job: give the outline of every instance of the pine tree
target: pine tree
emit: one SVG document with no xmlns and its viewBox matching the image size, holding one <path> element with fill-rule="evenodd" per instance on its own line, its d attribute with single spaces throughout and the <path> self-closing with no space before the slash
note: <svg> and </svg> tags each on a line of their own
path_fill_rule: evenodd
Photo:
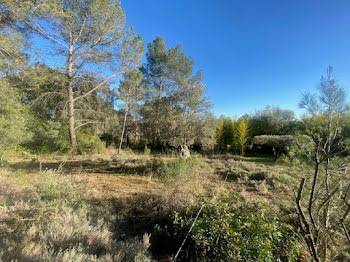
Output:
<svg viewBox="0 0 350 262">
<path fill-rule="evenodd" d="M 143 49 L 141 37 L 137 35 L 132 28 L 126 27 L 125 22 L 125 14 L 118 0 L 75 0 L 67 1 L 59 0 L 57 1 L 46 1 L 44 6 L 30 9 L 30 15 L 25 19 L 21 23 L 28 33 L 42 39 L 36 43 L 50 42 L 50 55 L 54 55 L 56 59 L 66 62 L 64 68 L 66 76 L 66 90 L 69 131 L 72 151 L 76 151 L 76 129 L 84 123 L 76 124 L 76 105 L 84 99 L 99 89 L 107 85 L 116 78 L 129 69 L 139 65 Z M 77 84 L 85 82 L 88 89 L 81 93 L 77 92 Z M 93 75 L 95 83 L 90 82 Z"/>
<path fill-rule="evenodd" d="M 140 85 L 142 81 L 142 73 L 136 69 L 132 69 L 124 74 L 124 79 L 121 83 L 119 90 L 119 99 L 124 102 L 124 113 L 122 129 L 118 151 L 118 155 L 121 149 L 124 136 L 127 119 L 128 114 L 132 114 L 139 101 L 143 98 L 144 94 L 144 89 L 142 85 Z"/>
<path fill-rule="evenodd" d="M 192 58 L 185 55 L 180 45 L 167 50 L 163 37 L 157 37 L 154 41 L 148 44 L 147 61 L 142 70 L 144 77 L 144 82 L 147 89 L 146 100 L 142 109 L 143 123 L 143 130 L 146 136 L 152 143 L 153 147 L 159 147 L 168 143 L 169 144 L 176 147 L 181 147 L 186 151 L 189 146 L 207 135 L 205 133 L 206 125 L 211 121 L 207 121 L 210 114 L 209 109 L 211 105 L 205 95 L 206 90 L 202 80 L 202 76 L 201 72 L 193 73 L 194 62 Z"/>
</svg>

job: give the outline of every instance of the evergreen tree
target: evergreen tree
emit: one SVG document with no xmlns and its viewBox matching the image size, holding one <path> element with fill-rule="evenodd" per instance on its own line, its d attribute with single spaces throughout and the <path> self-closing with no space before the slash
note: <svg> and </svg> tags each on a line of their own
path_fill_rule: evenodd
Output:
<svg viewBox="0 0 350 262">
<path fill-rule="evenodd" d="M 144 94 L 144 89 L 141 84 L 142 80 L 142 73 L 136 69 L 132 69 L 124 74 L 124 78 L 119 88 L 119 99 L 123 101 L 124 105 L 124 114 L 119 146 L 118 149 L 118 153 L 120 153 L 124 136 L 127 119 L 128 114 L 133 114 L 139 101 L 143 98 Z"/>
<path fill-rule="evenodd" d="M 246 119 L 243 119 L 239 121 L 237 127 L 237 142 L 240 148 L 240 154 L 243 156 L 245 152 L 246 145 L 248 141 L 249 136 L 248 132 L 248 123 Z"/>
<path fill-rule="evenodd" d="M 0 79 L 0 156 L 2 160 L 4 152 L 11 149 L 28 139 L 30 134 L 27 132 L 26 125 L 29 119 L 27 106 L 21 103 L 19 94 L 15 89 L 10 87 L 8 82 L 4 79 Z"/>
<path fill-rule="evenodd" d="M 217 148 L 218 150 L 223 151 L 232 150 L 235 144 L 235 123 L 233 119 L 224 117 L 221 117 L 217 131 L 216 138 L 216 142 Z"/>
<path fill-rule="evenodd" d="M 65 62 L 66 87 L 65 85 L 69 132 L 72 151 L 76 150 L 76 138 L 75 131 L 80 124 L 76 124 L 76 112 L 77 104 L 85 98 L 106 85 L 125 71 L 138 65 L 143 49 L 141 37 L 136 35 L 132 28 L 127 28 L 125 24 L 125 14 L 118 0 L 74 0 L 70 1 L 59 0 L 55 1 L 44 1 L 43 5 L 35 8 L 31 8 L 28 17 L 22 21 L 21 25 L 31 34 L 41 38 L 37 43 L 49 42 L 50 52 L 57 59 Z M 84 93 L 76 92 L 78 84 L 87 87 Z M 15 5 L 8 5 L 10 12 L 16 12 Z M 92 74 L 96 82 L 90 83 Z"/>
<path fill-rule="evenodd" d="M 204 130 L 208 121 L 210 104 L 205 96 L 206 91 L 202 81 L 202 77 L 201 72 L 194 74 L 193 69 L 194 62 L 192 58 L 188 57 L 184 54 L 180 45 L 173 48 L 167 49 L 163 37 L 157 37 L 154 41 L 148 44 L 148 51 L 146 55 L 147 61 L 142 69 L 144 76 L 144 82 L 147 89 L 146 100 L 142 109 L 143 125 L 143 129 L 147 138 L 152 141 L 153 147 L 158 147 L 167 143 L 177 147 L 182 147 L 184 151 L 188 152 L 188 147 L 201 137 L 205 137 Z"/>
</svg>

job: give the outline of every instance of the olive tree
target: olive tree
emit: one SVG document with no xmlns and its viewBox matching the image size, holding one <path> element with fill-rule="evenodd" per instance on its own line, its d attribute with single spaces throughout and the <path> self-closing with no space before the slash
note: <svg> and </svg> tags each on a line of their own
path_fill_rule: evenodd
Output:
<svg viewBox="0 0 350 262">
<path fill-rule="evenodd" d="M 206 137 L 207 124 L 211 123 L 210 118 L 210 104 L 206 96 L 206 90 L 202 80 L 202 76 L 201 72 L 194 72 L 194 59 L 185 55 L 180 45 L 168 49 L 165 44 L 164 38 L 158 36 L 155 40 L 148 44 L 148 51 L 146 55 L 147 60 L 142 69 L 146 91 L 145 101 L 141 110 L 143 130 L 145 137 L 152 142 L 153 147 L 159 147 L 168 144 L 172 146 L 181 148 L 184 155 L 189 155 L 188 147 L 199 141 L 201 137 Z"/>
</svg>

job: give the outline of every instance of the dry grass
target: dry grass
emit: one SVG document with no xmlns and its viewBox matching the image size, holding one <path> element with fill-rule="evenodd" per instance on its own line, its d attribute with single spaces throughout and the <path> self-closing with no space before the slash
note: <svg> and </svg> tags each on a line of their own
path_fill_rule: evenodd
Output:
<svg viewBox="0 0 350 262">
<path fill-rule="evenodd" d="M 147 254 L 149 243 L 147 234 L 143 240 L 129 238 L 124 242 L 116 240 L 114 228 L 110 222 L 115 220 L 110 210 L 106 209 L 102 215 L 84 197 L 86 190 L 84 184 L 79 182 L 77 176 L 66 175 L 59 170 L 46 170 L 38 172 L 20 170 L 14 171 L 9 169 L 0 169 L 0 261 L 7 261 L 134 261 L 137 257 L 138 261 L 150 261 Z"/>
<path fill-rule="evenodd" d="M 302 169 L 273 163 L 251 162 L 228 156 L 207 158 L 199 157 L 198 165 L 193 171 L 189 179 L 178 179 L 169 184 L 163 182 L 158 176 L 159 163 L 176 161 L 174 157 L 148 156 L 126 152 L 120 155 L 109 152 L 109 154 L 70 158 L 64 157 L 41 157 L 33 159 L 10 159 L 8 168 L 0 170 L 0 244 L 3 260 L 17 259 L 21 261 L 135 261 L 147 261 L 148 238 L 141 239 L 144 234 L 152 232 L 156 224 L 169 223 L 167 220 L 174 211 L 182 210 L 188 205 L 197 203 L 199 198 L 217 196 L 222 193 L 235 192 L 250 201 L 267 201 L 278 209 L 292 210 L 293 190 L 297 185 Z"/>
</svg>

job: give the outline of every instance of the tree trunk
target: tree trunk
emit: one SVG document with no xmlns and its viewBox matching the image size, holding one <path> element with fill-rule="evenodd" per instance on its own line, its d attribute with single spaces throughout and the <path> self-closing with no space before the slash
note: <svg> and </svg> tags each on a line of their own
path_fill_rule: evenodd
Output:
<svg viewBox="0 0 350 262">
<path fill-rule="evenodd" d="M 159 121 L 160 115 L 160 109 L 162 97 L 163 87 L 162 89 L 162 84 L 160 84 L 158 94 L 157 104 L 156 111 L 155 129 L 154 144 L 154 145 L 157 149 L 158 146 L 160 146 L 160 119 Z"/>
<path fill-rule="evenodd" d="M 69 127 L 69 132 L 71 147 L 71 151 L 76 154 L 77 144 L 75 130 L 75 126 L 74 107 L 73 86 L 73 63 L 72 58 L 73 48 L 72 44 L 69 49 L 69 54 L 67 64 L 67 72 L 68 82 L 67 86 L 68 100 L 68 107 Z"/>
<path fill-rule="evenodd" d="M 126 107 L 125 111 L 122 130 L 119 146 L 118 148 L 118 152 L 117 153 L 119 154 L 121 149 L 124 136 L 125 129 L 127 116 L 128 112 L 128 110 Z"/>
</svg>

